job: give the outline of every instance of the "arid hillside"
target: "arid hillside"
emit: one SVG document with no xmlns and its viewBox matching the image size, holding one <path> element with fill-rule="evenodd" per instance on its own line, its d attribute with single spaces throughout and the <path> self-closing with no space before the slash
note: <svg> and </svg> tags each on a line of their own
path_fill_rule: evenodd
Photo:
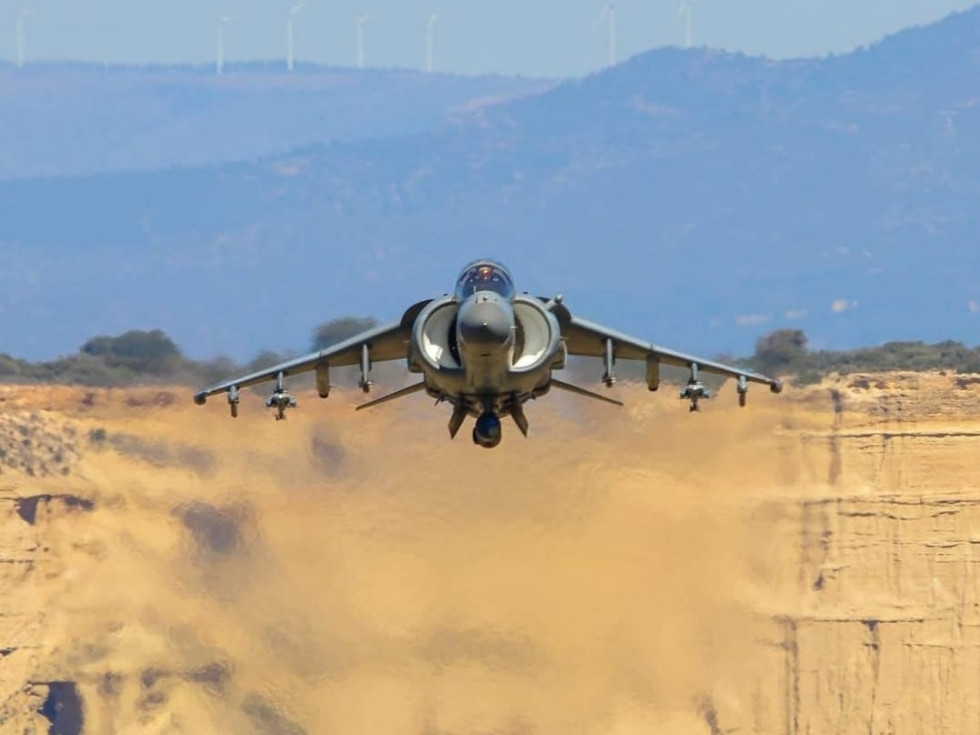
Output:
<svg viewBox="0 0 980 735">
<path fill-rule="evenodd" d="M 0 732 L 28 735 L 191 734 L 638 735 L 966 733 L 980 731 L 980 378 L 940 375 L 849 376 L 775 396 L 756 390 L 739 410 L 731 385 L 697 415 L 671 393 L 620 384 L 623 409 L 553 394 L 528 407 L 532 435 L 526 440 L 509 424 L 503 445 L 491 452 L 472 446 L 465 431 L 451 443 L 445 428 L 449 410 L 416 396 L 360 414 L 351 411 L 361 394 L 337 392 L 324 402 L 305 392 L 286 422 L 275 422 L 258 395 L 244 397 L 241 417 L 232 421 L 220 401 L 195 408 L 188 389 L 0 388 Z"/>
</svg>

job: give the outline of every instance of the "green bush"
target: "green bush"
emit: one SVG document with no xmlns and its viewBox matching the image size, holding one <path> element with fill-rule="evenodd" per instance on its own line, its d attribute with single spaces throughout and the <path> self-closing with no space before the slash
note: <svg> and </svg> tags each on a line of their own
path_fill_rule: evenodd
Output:
<svg viewBox="0 0 980 735">
<path fill-rule="evenodd" d="M 784 374 L 790 372 L 795 372 L 804 366 L 807 353 L 806 349 L 807 339 L 803 331 L 794 329 L 785 329 L 775 331 L 762 337 L 757 340 L 753 363 L 756 368 L 766 373 L 775 374 Z"/>
<path fill-rule="evenodd" d="M 155 375 L 165 375 L 174 371 L 182 361 L 182 355 L 176 344 L 160 329 L 150 331 L 132 330 L 117 337 L 101 336 L 90 339 L 81 348 L 81 353 L 102 358 L 108 367 L 129 369 L 136 373 Z"/>
<path fill-rule="evenodd" d="M 806 336 L 801 330 L 780 330 L 758 339 L 754 356 L 746 361 L 753 368 L 769 374 L 795 374 L 797 384 L 816 381 L 818 377 L 834 372 L 845 374 L 858 372 L 915 371 L 946 370 L 960 373 L 980 371 L 980 348 L 969 348 L 959 342 L 945 341 L 930 345 L 923 342 L 891 342 L 878 346 L 852 350 L 808 352 Z"/>
</svg>

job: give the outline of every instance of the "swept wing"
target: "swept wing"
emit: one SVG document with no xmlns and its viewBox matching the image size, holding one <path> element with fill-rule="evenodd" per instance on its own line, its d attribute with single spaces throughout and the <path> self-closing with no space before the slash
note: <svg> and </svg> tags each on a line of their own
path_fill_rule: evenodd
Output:
<svg viewBox="0 0 980 735">
<path fill-rule="evenodd" d="M 209 396 L 229 391 L 233 388 L 239 389 L 267 381 L 277 380 L 279 375 L 286 377 L 312 371 L 319 365 L 327 364 L 331 367 L 346 366 L 363 364 L 366 349 L 370 363 L 407 358 L 412 323 L 406 325 L 404 320 L 376 327 L 320 351 L 286 361 L 262 370 L 225 381 L 199 391 L 194 397 L 196 402 L 203 403 Z"/>
<path fill-rule="evenodd" d="M 580 318 L 571 316 L 563 324 L 562 332 L 569 355 L 600 357 L 607 360 L 607 376 L 611 365 L 611 358 L 617 359 L 646 360 L 687 369 L 695 365 L 702 372 L 740 379 L 769 386 L 773 392 L 781 392 L 782 382 L 768 376 L 696 356 L 677 352 Z M 609 347 L 613 352 L 609 356 Z"/>
</svg>

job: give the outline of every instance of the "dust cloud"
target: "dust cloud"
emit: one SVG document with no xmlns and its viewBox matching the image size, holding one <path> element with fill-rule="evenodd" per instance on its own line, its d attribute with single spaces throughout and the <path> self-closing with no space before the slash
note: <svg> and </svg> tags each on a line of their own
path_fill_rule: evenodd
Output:
<svg viewBox="0 0 980 735">
<path fill-rule="evenodd" d="M 230 420 L 221 404 L 199 408 L 181 403 L 133 409 L 111 391 L 78 408 L 68 390 L 51 407 L 70 415 L 82 437 L 101 428 L 105 440 L 88 446 L 65 486 L 95 499 L 92 513 L 49 517 L 44 532 L 51 551 L 35 589 L 45 611 L 44 648 L 36 678 L 77 683 L 84 701 L 85 733 L 416 733 L 420 735 L 717 733 L 717 704 L 731 711 L 752 706 L 734 695 L 753 668 L 761 574 L 774 543 L 750 511 L 757 499 L 796 480 L 797 460 L 782 449 L 780 429 L 793 409 L 776 397 L 754 391 L 748 409 L 738 410 L 731 389 L 693 416 L 671 394 L 651 395 L 641 386 L 621 385 L 624 410 L 556 394 L 529 405 L 530 439 L 506 424 L 504 443 L 492 452 L 472 446 L 465 430 L 451 443 L 445 428 L 449 412 L 419 396 L 357 415 L 351 409 L 360 396 L 338 391 L 325 402 L 304 393 L 286 422 L 274 422 L 257 398 L 243 401 L 241 418 Z"/>
</svg>

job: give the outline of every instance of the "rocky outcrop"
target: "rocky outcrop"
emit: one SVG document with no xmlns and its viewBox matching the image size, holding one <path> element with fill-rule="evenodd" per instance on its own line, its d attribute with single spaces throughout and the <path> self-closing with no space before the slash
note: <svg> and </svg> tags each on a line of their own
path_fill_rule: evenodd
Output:
<svg viewBox="0 0 980 735">
<path fill-rule="evenodd" d="M 767 642 L 768 675 L 757 682 L 755 695 L 768 703 L 738 725 L 769 733 L 960 733 L 980 731 L 975 693 L 980 685 L 980 586 L 980 396 L 974 376 L 900 374 L 848 376 L 794 395 L 794 402 L 806 407 L 806 424 L 782 438 L 800 460 L 802 482 L 785 489 L 802 495 L 768 500 L 755 507 L 755 519 L 780 549 L 780 558 L 767 560 L 764 586 L 782 609 L 771 610 Z"/>
</svg>

